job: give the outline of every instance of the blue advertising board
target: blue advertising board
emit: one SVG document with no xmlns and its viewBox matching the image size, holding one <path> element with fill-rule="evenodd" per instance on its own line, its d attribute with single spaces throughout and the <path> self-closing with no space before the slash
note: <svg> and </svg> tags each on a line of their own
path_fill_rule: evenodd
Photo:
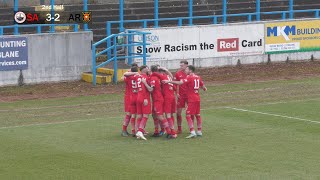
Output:
<svg viewBox="0 0 320 180">
<path fill-rule="evenodd" d="M 24 70 L 28 68 L 28 44 L 27 37 L 10 37 L 6 38 L 4 37 L 0 37 L 0 71 L 20 70 Z"/>
</svg>

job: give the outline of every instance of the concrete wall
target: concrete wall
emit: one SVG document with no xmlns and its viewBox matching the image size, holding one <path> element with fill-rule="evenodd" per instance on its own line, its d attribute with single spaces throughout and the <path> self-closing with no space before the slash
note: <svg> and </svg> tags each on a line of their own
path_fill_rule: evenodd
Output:
<svg viewBox="0 0 320 180">
<path fill-rule="evenodd" d="M 65 33 L 43 34 L 23 35 L 28 38 L 28 70 L 22 70 L 22 74 L 24 79 L 24 83 L 29 84 L 45 82 L 65 81 L 72 80 L 80 80 L 82 72 L 91 71 L 91 42 L 93 38 L 92 32 L 80 32 L 76 33 Z M 9 85 L 17 85 L 20 73 L 19 69 L 18 71 L 0 71 L 0 86 Z"/>
<path fill-rule="evenodd" d="M 268 60 L 268 55 L 254 55 L 252 56 L 228 57 L 211 58 L 203 59 L 188 59 L 189 64 L 194 65 L 197 67 L 216 67 L 229 66 L 233 66 L 237 65 L 238 60 L 240 60 L 241 64 L 247 64 L 266 63 Z M 320 59 L 320 51 L 316 51 L 314 52 L 305 52 L 293 53 L 275 54 L 271 54 L 270 57 L 271 62 L 285 62 L 288 58 L 290 62 L 291 61 L 304 61 L 302 60 L 309 61 L 312 55 L 314 59 Z M 157 61 L 148 61 L 147 64 L 148 66 L 156 64 L 159 64 L 160 66 L 167 67 L 170 69 L 178 69 L 180 60 L 178 58 L 177 60 Z M 139 61 L 138 64 L 142 65 L 142 61 Z"/>
</svg>

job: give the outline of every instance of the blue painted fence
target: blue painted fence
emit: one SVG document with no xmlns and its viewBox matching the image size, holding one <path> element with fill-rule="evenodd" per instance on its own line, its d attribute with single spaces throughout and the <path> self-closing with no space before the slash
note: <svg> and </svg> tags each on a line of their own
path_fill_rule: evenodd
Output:
<svg viewBox="0 0 320 180">
<path fill-rule="evenodd" d="M 117 68 L 117 61 L 120 59 L 128 59 L 130 65 L 134 58 L 141 58 L 143 59 L 143 63 L 145 66 L 146 62 L 146 58 L 148 57 L 146 54 L 146 46 L 151 44 L 146 43 L 146 35 L 151 33 L 132 30 L 131 30 L 126 33 L 113 34 L 97 42 L 92 45 L 92 65 L 93 81 L 93 85 L 96 85 L 96 79 L 97 69 L 106 65 L 110 63 L 111 62 L 113 62 L 114 70 L 113 82 L 116 83 L 118 82 Z M 96 59 L 100 56 L 106 53 L 106 52 L 110 52 L 109 56 L 108 56 L 106 61 L 98 65 L 96 63 Z M 128 55 L 120 56 L 119 57 L 118 52 L 117 53 L 119 47 L 126 47 L 128 50 Z M 109 41 L 111 43 L 105 49 L 98 53 L 96 51 L 98 46 Z M 136 46 L 142 46 L 143 50 L 142 54 L 138 54 L 133 52 L 133 48 Z M 134 41 L 134 36 L 142 36 L 142 40 L 141 42 L 137 41 Z M 122 38 L 127 39 L 127 42 L 123 42 L 119 43 L 118 41 L 118 37 Z"/>
</svg>

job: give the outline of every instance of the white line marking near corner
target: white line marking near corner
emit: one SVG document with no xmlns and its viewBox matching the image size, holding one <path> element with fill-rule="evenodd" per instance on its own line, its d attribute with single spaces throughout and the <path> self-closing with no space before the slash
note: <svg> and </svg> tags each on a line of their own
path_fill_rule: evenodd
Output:
<svg viewBox="0 0 320 180">
<path fill-rule="evenodd" d="M 119 117 L 115 117 L 101 118 L 85 119 L 80 120 L 66 121 L 59 122 L 45 123 L 37 123 L 24 125 L 12 126 L 8 126 L 0 127 L 0 130 L 5 129 L 11 129 L 25 127 L 41 126 L 50 125 L 62 124 L 73 123 L 81 122 L 94 121 L 106 119 L 110 119 L 121 118 L 120 115 Z"/>
<path fill-rule="evenodd" d="M 255 111 L 244 109 L 237 108 L 231 107 L 226 107 L 226 109 L 230 109 L 238 111 L 247 112 L 259 114 L 271 116 L 279 117 L 283 118 L 292 119 L 300 121 L 308 122 L 313 123 L 320 124 L 320 121 L 317 121 L 311 120 L 295 117 L 288 116 L 284 115 L 275 114 L 271 113 L 267 113 L 263 112 Z"/>
</svg>

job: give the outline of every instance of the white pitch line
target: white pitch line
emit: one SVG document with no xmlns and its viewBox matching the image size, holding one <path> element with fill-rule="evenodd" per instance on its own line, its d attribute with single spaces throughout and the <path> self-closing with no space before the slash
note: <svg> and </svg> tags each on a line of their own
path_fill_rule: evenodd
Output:
<svg viewBox="0 0 320 180">
<path fill-rule="evenodd" d="M 0 110 L 0 112 L 17 112 L 29 110 L 37 110 L 55 108 L 67 108 L 84 106 L 89 105 L 97 105 L 108 104 L 120 102 L 122 101 L 103 101 L 103 102 L 85 103 L 74 105 L 63 105 L 51 106 L 47 106 L 28 108 L 20 108 L 10 109 Z M 274 88 L 267 88 L 253 89 L 237 91 L 230 91 L 226 92 L 212 93 L 211 95 L 229 94 L 241 93 L 246 92 L 252 92 L 270 90 L 279 89 L 282 87 L 276 87 Z M 3 102 L 5 102 L 4 100 Z"/>
<path fill-rule="evenodd" d="M 101 118 L 85 119 L 80 120 L 66 121 L 59 122 L 45 123 L 37 123 L 25 125 L 12 126 L 0 127 L 0 130 L 5 129 L 11 129 L 25 127 L 41 126 L 50 125 L 62 124 L 73 123 L 81 122 L 92 121 L 107 119 L 110 119 L 121 118 L 119 115 L 119 117 L 115 117 Z"/>
<path fill-rule="evenodd" d="M 230 107 L 226 107 L 226 109 L 230 109 L 238 111 L 247 112 L 259 114 L 271 116 L 279 117 L 283 118 L 292 119 L 300 121 L 309 122 L 313 123 L 320 124 L 320 121 L 317 121 L 311 120 L 295 117 L 288 116 L 276 114 L 262 112 L 249 110 L 245 109 L 236 108 Z"/>
</svg>

